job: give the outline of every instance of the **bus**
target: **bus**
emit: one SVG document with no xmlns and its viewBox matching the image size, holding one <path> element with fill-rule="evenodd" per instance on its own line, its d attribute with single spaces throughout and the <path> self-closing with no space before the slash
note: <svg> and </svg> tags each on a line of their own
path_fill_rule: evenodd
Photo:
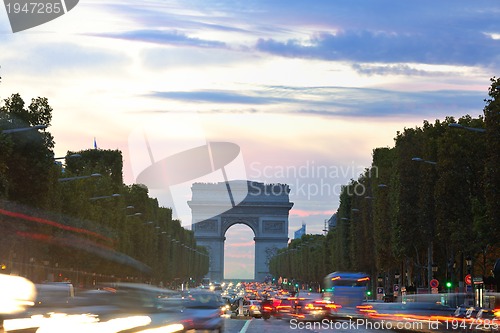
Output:
<svg viewBox="0 0 500 333">
<path fill-rule="evenodd" d="M 211 283 L 210 282 L 210 278 L 206 277 L 205 276 L 202 280 L 201 285 L 203 288 L 207 288 L 207 289 L 209 288 Z"/>
<path fill-rule="evenodd" d="M 369 289 L 370 277 L 366 274 L 358 272 L 334 272 L 329 274 L 325 277 L 324 284 L 325 287 L 323 297 L 325 301 L 334 303 L 337 307 L 334 307 L 335 311 L 329 315 L 344 317 L 353 317 L 358 315 L 357 306 L 360 306 L 362 303 L 367 301 L 367 292 Z"/>
</svg>

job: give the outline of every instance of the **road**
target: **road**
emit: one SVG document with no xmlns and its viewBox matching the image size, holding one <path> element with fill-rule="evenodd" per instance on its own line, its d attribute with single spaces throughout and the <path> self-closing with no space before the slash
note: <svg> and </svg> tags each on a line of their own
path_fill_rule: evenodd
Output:
<svg viewBox="0 0 500 333">
<path fill-rule="evenodd" d="M 385 332 L 393 332 L 393 331 L 381 326 L 375 326 L 362 320 L 342 321 L 332 321 L 326 320 L 314 323 L 312 322 L 301 322 L 289 321 L 272 318 L 268 320 L 258 319 L 243 320 L 226 317 L 225 320 L 225 332 L 230 333 L 273 333 L 278 332 L 282 333 L 291 332 L 318 332 L 318 333 L 335 331 L 340 333 L 345 332 L 351 332 L 356 331 L 356 333 L 372 333 L 384 331 Z"/>
</svg>

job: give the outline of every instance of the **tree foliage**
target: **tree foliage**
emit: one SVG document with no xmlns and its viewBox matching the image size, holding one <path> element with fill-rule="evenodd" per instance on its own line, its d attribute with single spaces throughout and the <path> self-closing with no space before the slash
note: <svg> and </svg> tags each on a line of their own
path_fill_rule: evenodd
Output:
<svg viewBox="0 0 500 333">
<path fill-rule="evenodd" d="M 500 167 L 500 79 L 492 78 L 484 110 L 484 116 L 473 117 L 466 115 L 456 120 L 451 116 L 433 123 L 425 120 L 421 127 L 407 128 L 396 134 L 394 147 L 374 148 L 371 168 L 342 187 L 339 205 L 336 215 L 337 224 L 328 233 L 322 243 L 329 258 L 314 258 L 304 261 L 307 266 L 302 271 L 310 273 L 318 262 L 322 262 L 328 271 L 362 271 L 374 277 L 381 277 L 387 287 L 397 282 L 393 276 L 400 275 L 404 284 L 408 286 L 427 286 L 432 274 L 439 279 L 454 279 L 456 286 L 465 276 L 464 258 L 471 257 L 473 261 L 472 274 L 488 276 L 500 252 Z M 274 274 L 303 279 L 294 268 L 297 242 L 293 241 L 287 249 L 282 249 L 272 262 Z M 314 281 L 322 281 L 323 276 L 315 275 Z M 431 272 L 431 264 L 439 268 L 437 272 Z"/>
<path fill-rule="evenodd" d="M 14 129 L 24 129 L 39 125 L 51 126 L 52 110 L 46 98 L 34 98 L 27 107 L 19 94 L 12 94 L 0 108 L 0 143 L 2 151 L 0 159 L 0 231 L 4 236 L 0 248 L 0 261 L 9 263 L 10 270 L 38 281 L 48 278 L 47 272 L 52 272 L 52 279 L 73 279 L 80 284 L 94 284 L 99 280 L 126 279 L 148 281 L 165 284 L 186 282 L 203 277 L 208 271 L 208 257 L 205 249 L 196 245 L 193 232 L 183 228 L 179 220 L 172 220 L 172 209 L 160 207 L 157 200 L 150 197 L 146 187 L 138 184 L 127 185 L 123 184 L 123 159 L 121 151 L 96 149 L 68 152 L 63 163 L 55 163 L 53 151 L 54 139 L 47 130 L 8 131 Z"/>
</svg>

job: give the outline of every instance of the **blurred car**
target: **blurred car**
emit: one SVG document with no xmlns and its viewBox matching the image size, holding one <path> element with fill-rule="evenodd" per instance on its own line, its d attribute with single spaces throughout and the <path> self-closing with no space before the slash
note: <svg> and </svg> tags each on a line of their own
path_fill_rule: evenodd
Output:
<svg viewBox="0 0 500 333">
<path fill-rule="evenodd" d="M 62 283 L 55 282 L 51 283 L 36 284 L 37 298 L 36 296 L 35 306 L 40 307 L 62 307 L 71 305 L 75 299 L 74 286 L 70 283 Z"/>
<path fill-rule="evenodd" d="M 195 291 L 190 293 L 189 293 L 184 302 L 183 316 L 182 323 L 186 331 L 193 330 L 215 330 L 219 332 L 224 332 L 224 321 L 221 315 L 222 315 L 225 304 L 221 297 L 217 293 L 206 291 Z"/>
<path fill-rule="evenodd" d="M 279 303 L 276 303 L 275 308 L 276 309 L 275 314 L 274 314 L 276 318 L 281 319 L 290 319 L 296 298 L 290 297 L 286 298 L 279 299 Z"/>
<path fill-rule="evenodd" d="M 249 300 L 244 302 L 243 309 L 244 314 L 255 318 L 260 318 L 262 317 L 261 306 L 261 301 L 259 300 Z"/>
<path fill-rule="evenodd" d="M 290 316 L 291 318 L 296 319 L 300 321 L 320 321 L 327 318 L 328 312 L 326 305 L 322 300 L 307 299 L 301 298 L 297 298 L 293 303 L 292 310 Z"/>
<path fill-rule="evenodd" d="M 61 289 L 66 290 L 59 285 L 55 295 L 50 288 L 42 293 L 46 294 L 44 299 L 50 301 L 42 301 L 39 306 L 32 307 L 24 313 L 24 317 L 19 317 L 4 321 L 5 330 L 9 332 L 31 332 L 36 330 L 37 333 L 67 333 L 69 326 L 73 332 L 94 332 L 105 331 L 109 332 L 138 333 L 151 329 L 156 329 L 171 332 L 179 332 L 184 331 L 185 316 L 182 312 L 182 304 L 178 302 L 165 302 L 163 298 L 171 296 L 173 299 L 176 295 L 166 289 L 158 288 L 149 285 L 127 283 L 129 284 L 114 284 L 104 289 L 85 292 L 68 304 L 59 301 L 67 298 L 66 292 L 59 294 Z"/>
</svg>

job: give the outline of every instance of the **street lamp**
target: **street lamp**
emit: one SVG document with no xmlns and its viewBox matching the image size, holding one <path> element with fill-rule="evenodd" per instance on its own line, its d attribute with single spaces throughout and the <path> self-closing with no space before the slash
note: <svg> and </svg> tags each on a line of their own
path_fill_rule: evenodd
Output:
<svg viewBox="0 0 500 333">
<path fill-rule="evenodd" d="M 467 272 L 469 277 L 470 277 L 470 284 L 471 288 L 470 289 L 472 293 L 472 304 L 474 304 L 474 286 L 472 268 L 472 259 L 469 255 L 466 259 Z M 466 287 L 466 293 L 468 299 L 469 297 L 469 289 L 467 285 Z"/>
<path fill-rule="evenodd" d="M 64 178 L 59 178 L 58 181 L 61 182 L 73 181 L 74 180 L 84 179 L 96 177 L 101 177 L 102 175 L 98 173 L 92 173 L 94 174 L 83 176 L 70 177 Z"/>
<path fill-rule="evenodd" d="M 472 260 L 470 256 L 469 255 L 466 259 L 466 264 L 468 269 L 470 270 L 470 269 L 472 265 Z"/>
<path fill-rule="evenodd" d="M 46 125 L 35 125 L 35 126 L 19 128 L 16 128 L 4 130 L 1 131 L 2 134 L 8 134 L 18 132 L 20 132 L 32 130 L 44 129 L 48 126 Z"/>
<path fill-rule="evenodd" d="M 434 161 L 425 160 L 419 157 L 414 157 L 413 156 L 412 161 L 422 162 L 430 164 L 435 165 L 438 163 Z"/>
<path fill-rule="evenodd" d="M 89 200 L 93 201 L 101 199 L 111 198 L 120 197 L 121 195 L 117 193 L 113 193 L 115 194 L 104 196 L 98 196 L 89 198 Z"/>
<path fill-rule="evenodd" d="M 454 123 L 447 124 L 449 125 L 447 126 L 451 128 L 461 129 L 469 131 L 484 133 L 486 132 L 486 129 L 482 128 L 469 127 L 461 125 L 462 124 Z"/>
<path fill-rule="evenodd" d="M 397 290 L 394 290 L 394 295 L 395 297 L 399 296 L 398 294 L 400 290 L 400 273 L 396 272 L 394 276 L 395 280 L 395 284 L 397 285 Z"/>
<path fill-rule="evenodd" d="M 428 260 L 427 267 L 428 273 L 427 271 L 428 279 L 428 283 L 433 279 L 434 265 L 432 264 L 433 258 L 433 235 L 429 238 L 428 251 Z M 412 161 L 421 162 L 433 165 L 437 165 L 437 162 L 433 161 L 425 160 L 422 158 L 418 157 L 414 157 L 413 156 Z M 432 232 L 434 232 L 434 225 L 432 225 Z M 429 283 L 429 292 L 430 290 L 430 285 Z M 437 265 L 436 268 L 437 270 Z"/>
<path fill-rule="evenodd" d="M 377 281 L 380 287 L 381 285 L 382 287 L 383 279 L 383 278 L 380 274 L 377 279 Z"/>
<path fill-rule="evenodd" d="M 81 156 L 80 154 L 71 154 L 63 157 L 55 157 L 54 160 L 60 160 L 70 158 L 82 157 Z"/>
</svg>

